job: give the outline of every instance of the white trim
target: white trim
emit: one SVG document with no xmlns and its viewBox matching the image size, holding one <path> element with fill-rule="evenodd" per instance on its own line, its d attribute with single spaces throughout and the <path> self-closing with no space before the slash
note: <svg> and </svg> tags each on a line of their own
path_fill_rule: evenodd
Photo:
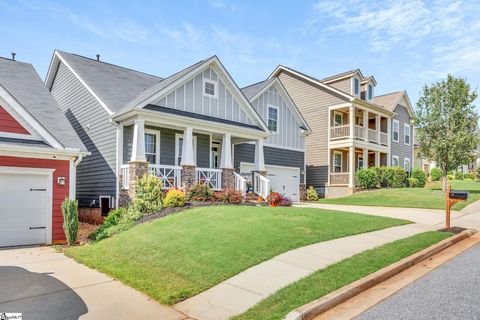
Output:
<svg viewBox="0 0 480 320">
<path fill-rule="evenodd" d="M 218 81 L 208 79 L 204 77 L 202 72 L 203 85 L 202 83 L 202 93 L 203 97 L 213 98 L 214 99 L 218 99 Z M 206 85 L 207 83 L 212 84 L 214 87 L 214 94 L 212 95 L 208 93 L 206 93 Z"/>
<path fill-rule="evenodd" d="M 334 170 L 333 173 L 338 173 L 335 170 L 336 166 L 335 159 L 335 155 L 340 155 L 340 171 L 338 172 L 344 172 L 342 171 L 343 169 L 343 153 L 342 151 L 334 150 L 333 149 L 334 153 L 334 157 L 333 170 Z M 329 174 L 331 173 L 330 171 Z"/>
<path fill-rule="evenodd" d="M 360 97 L 361 95 L 361 81 L 359 77 L 357 76 L 353 76 L 351 79 L 351 92 L 352 96 L 356 97 Z M 355 79 L 358 80 L 358 93 L 355 93 Z"/>
<path fill-rule="evenodd" d="M 400 160 L 399 156 L 395 155 L 392 155 L 392 161 L 391 165 L 393 166 L 397 166 L 400 167 Z M 394 161 L 393 161 L 395 158 L 398 162 L 398 165 L 394 165 Z"/>
<path fill-rule="evenodd" d="M 178 150 L 179 144 L 179 139 L 181 138 L 183 139 L 184 134 L 180 133 L 176 133 L 175 136 L 175 166 L 181 166 L 181 164 L 176 162 L 178 162 L 179 155 L 181 152 L 181 150 Z M 197 165 L 197 136 L 195 135 L 193 135 L 193 146 L 194 152 L 193 156 L 195 165 Z"/>
<path fill-rule="evenodd" d="M 89 152 L 81 152 L 69 150 L 62 150 L 45 147 L 41 147 L 26 145 L 17 145 L 5 143 L 0 143 L 0 154 L 8 156 L 8 155 L 17 156 L 20 154 L 24 155 L 24 157 L 43 158 L 52 158 L 56 159 L 69 160 L 71 156 L 88 155 L 92 154 Z"/>
<path fill-rule="evenodd" d="M 411 163 L 410 158 L 408 158 L 404 157 L 404 162 L 403 167 L 407 172 L 411 172 L 412 168 L 412 164 Z M 409 166 L 409 170 L 406 169 L 406 162 L 408 162 Z"/>
<path fill-rule="evenodd" d="M 264 146 L 269 147 L 280 149 L 296 151 L 303 152 L 305 152 L 306 149 L 305 148 L 297 147 L 293 147 L 280 145 L 276 144 L 268 143 L 264 143 Z M 244 143 L 254 144 L 256 143 L 251 141 L 250 142 L 246 142 Z"/>
<path fill-rule="evenodd" d="M 75 200 L 76 196 L 76 167 L 74 163 L 75 160 L 71 159 L 70 158 L 69 165 L 69 175 L 68 179 L 69 187 L 69 199 L 74 200 Z"/>
<path fill-rule="evenodd" d="M 339 126 L 344 125 L 344 114 L 342 112 L 335 110 L 334 111 L 334 119 L 333 117 L 334 121 L 333 126 L 336 127 L 334 126 Z M 335 115 L 340 115 L 341 117 L 341 119 L 342 123 L 338 125 L 336 124 L 335 119 Z"/>
<path fill-rule="evenodd" d="M 145 129 L 145 135 L 148 134 L 150 134 L 155 135 L 156 139 L 156 147 L 155 145 L 156 153 L 155 152 L 156 159 L 156 163 L 154 163 L 160 165 L 160 145 L 161 131 L 152 129 Z M 147 150 L 145 145 L 145 158 L 147 158 Z M 146 143 L 146 138 L 145 141 Z"/>
<path fill-rule="evenodd" d="M 45 175 L 47 179 L 47 192 L 47 212 L 45 230 L 45 244 L 52 244 L 52 229 L 53 207 L 53 173 L 57 169 L 34 168 L 12 167 L 4 166 L 0 166 L 0 174 L 16 174 Z"/>
<path fill-rule="evenodd" d="M 28 134 L 13 133 L 7 132 L 0 132 L 0 137 L 17 139 L 28 140 L 43 141 L 42 139 L 36 136 Z"/>
<path fill-rule="evenodd" d="M 410 145 L 411 143 L 412 136 L 411 135 L 411 128 L 410 124 L 404 123 L 404 144 L 406 145 Z M 409 137 L 408 142 L 407 144 L 406 139 L 407 135 Z M 408 135 L 406 134 L 408 131 Z M 408 126 L 408 130 L 407 128 Z"/>
<path fill-rule="evenodd" d="M 400 133 L 400 129 L 399 120 L 395 119 L 392 119 L 392 141 L 398 143 L 399 141 Z M 398 133 L 396 141 L 395 139 L 395 134 L 394 136 L 395 130 L 395 124 L 399 125 L 398 126 Z"/>
<path fill-rule="evenodd" d="M 101 202 L 102 204 L 101 200 L 107 198 L 109 200 L 108 204 L 108 208 L 111 209 L 112 207 L 112 197 L 110 196 L 104 195 L 100 195 L 99 198 L 99 208 L 102 209 Z"/>
<path fill-rule="evenodd" d="M 121 168 L 123 164 L 123 155 L 124 147 L 123 143 L 124 139 L 123 135 L 124 131 L 124 125 L 122 124 L 117 124 L 116 127 L 116 138 L 117 136 L 116 143 L 116 191 L 115 204 L 115 208 L 119 208 L 120 188 L 120 178 Z"/>
<path fill-rule="evenodd" d="M 271 133 L 274 134 L 278 134 L 279 132 L 280 114 L 279 109 L 280 111 L 279 107 L 273 105 L 267 104 L 267 126 Z M 270 119 L 270 108 L 278 110 L 277 111 L 277 119 Z M 274 131 L 269 128 L 269 121 L 271 120 L 276 120 L 276 130 Z"/>
</svg>

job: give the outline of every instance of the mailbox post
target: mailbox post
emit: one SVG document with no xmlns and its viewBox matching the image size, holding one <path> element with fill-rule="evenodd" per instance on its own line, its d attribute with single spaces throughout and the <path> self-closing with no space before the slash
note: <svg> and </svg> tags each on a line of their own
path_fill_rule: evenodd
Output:
<svg viewBox="0 0 480 320">
<path fill-rule="evenodd" d="M 446 195 L 446 219 L 445 228 L 448 229 L 450 228 L 451 212 L 451 208 L 455 203 L 465 201 L 467 200 L 469 195 L 468 191 L 452 190 L 450 185 L 447 186 Z"/>
</svg>

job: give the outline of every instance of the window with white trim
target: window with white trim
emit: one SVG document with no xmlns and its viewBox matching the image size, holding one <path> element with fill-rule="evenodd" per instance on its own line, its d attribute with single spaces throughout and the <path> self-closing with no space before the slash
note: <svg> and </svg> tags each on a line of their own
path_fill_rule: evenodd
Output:
<svg viewBox="0 0 480 320">
<path fill-rule="evenodd" d="M 183 134 L 176 134 L 175 153 L 175 164 L 176 166 L 180 166 L 182 161 L 182 156 L 183 142 Z M 197 136 L 193 136 L 193 151 L 194 163 L 196 163 L 197 149 Z"/>
<path fill-rule="evenodd" d="M 278 132 L 278 108 L 273 106 L 268 106 L 268 127 L 270 131 L 274 132 Z"/>
<path fill-rule="evenodd" d="M 145 135 L 145 156 L 147 161 L 151 164 L 158 164 L 160 163 L 160 159 L 159 137 L 159 133 L 158 131 L 150 130 L 146 130 Z"/>
<path fill-rule="evenodd" d="M 399 167 L 400 163 L 399 158 L 399 156 L 397 156 L 393 155 L 392 158 L 392 166 L 397 167 Z"/>
<path fill-rule="evenodd" d="M 364 161 L 363 156 L 359 156 L 358 158 L 358 162 L 357 166 L 358 164 L 358 169 L 362 169 L 363 167 L 363 165 Z"/>
<path fill-rule="evenodd" d="M 392 138 L 392 140 L 395 142 L 399 142 L 399 121 L 394 119 L 393 120 Z"/>
<path fill-rule="evenodd" d="M 337 126 L 343 125 L 343 113 L 336 111 L 334 111 L 334 125 Z"/>
<path fill-rule="evenodd" d="M 405 123 L 404 126 L 404 144 L 409 145 L 410 145 L 411 128 L 410 124 Z"/>
<path fill-rule="evenodd" d="M 203 82 L 203 95 L 207 97 L 213 98 L 217 98 L 217 82 L 212 80 L 206 79 L 204 79 Z"/>
<path fill-rule="evenodd" d="M 360 94 L 360 79 L 356 77 L 354 77 L 352 81 L 352 86 L 353 86 L 352 90 L 354 95 L 359 96 Z"/>
<path fill-rule="evenodd" d="M 343 156 L 341 152 L 334 152 L 334 172 L 342 172 L 342 161 Z"/>
<path fill-rule="evenodd" d="M 410 172 L 411 168 L 410 159 L 408 158 L 404 158 L 404 168 L 406 172 Z"/>
<path fill-rule="evenodd" d="M 373 86 L 372 84 L 368 84 L 367 89 L 367 99 L 370 101 L 374 100 L 373 99 Z"/>
</svg>

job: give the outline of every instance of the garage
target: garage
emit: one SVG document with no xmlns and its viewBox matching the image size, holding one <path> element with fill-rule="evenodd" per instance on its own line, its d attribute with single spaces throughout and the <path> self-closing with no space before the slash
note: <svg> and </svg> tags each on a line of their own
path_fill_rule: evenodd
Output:
<svg viewBox="0 0 480 320">
<path fill-rule="evenodd" d="M 289 197 L 294 201 L 299 201 L 300 168 L 293 167 L 289 167 L 266 165 L 265 168 L 267 172 L 267 177 L 270 181 L 270 185 L 274 192 L 278 192 Z M 254 164 L 241 162 L 240 165 L 240 169 L 241 173 L 246 174 L 250 173 L 254 168 Z"/>
<path fill-rule="evenodd" d="M 10 167 L 8 170 L 0 168 L 0 222 L 0 247 L 6 246 L 40 244 L 51 243 L 51 238 L 51 203 L 51 189 L 52 169 L 20 168 L 14 168 Z"/>
</svg>

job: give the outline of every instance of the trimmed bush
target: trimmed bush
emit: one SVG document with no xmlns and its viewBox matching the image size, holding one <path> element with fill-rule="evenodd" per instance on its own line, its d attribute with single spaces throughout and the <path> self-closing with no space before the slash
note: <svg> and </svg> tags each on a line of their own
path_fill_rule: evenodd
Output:
<svg viewBox="0 0 480 320">
<path fill-rule="evenodd" d="M 398 167 L 392 167 L 393 169 L 393 174 L 391 182 L 391 187 L 394 188 L 400 188 L 404 187 L 407 181 L 407 173 L 404 168 Z"/>
<path fill-rule="evenodd" d="M 105 218 L 103 223 L 96 231 L 89 235 L 89 238 L 98 241 L 112 236 L 116 234 L 126 230 L 133 226 L 135 222 L 142 218 L 145 214 L 141 213 L 135 206 L 132 205 L 126 208 L 121 207 L 115 210 L 110 211 L 107 217 Z"/>
<path fill-rule="evenodd" d="M 458 170 L 455 174 L 455 179 L 458 180 L 462 180 L 464 179 L 464 175 L 463 172 L 459 171 Z"/>
<path fill-rule="evenodd" d="M 476 176 L 475 173 L 471 173 L 473 172 L 464 174 L 464 179 L 475 180 Z"/>
<path fill-rule="evenodd" d="M 230 188 L 228 188 L 223 191 L 216 194 L 215 195 L 216 199 L 221 202 L 225 203 L 234 204 L 238 204 L 242 202 L 243 202 L 243 196 L 241 192 L 237 190 Z"/>
<path fill-rule="evenodd" d="M 455 175 L 447 175 L 446 178 L 448 180 L 455 180 Z"/>
<path fill-rule="evenodd" d="M 427 175 L 423 170 L 419 168 L 416 168 L 412 170 L 411 174 L 411 178 L 415 178 L 416 179 L 418 184 L 416 187 L 422 188 L 425 186 L 427 179 Z"/>
<path fill-rule="evenodd" d="M 414 178 L 415 177 L 411 177 L 407 179 L 408 186 L 411 188 L 415 188 L 420 187 L 418 179 Z"/>
<path fill-rule="evenodd" d="M 291 207 L 293 203 L 293 202 L 289 197 L 283 196 L 282 197 L 282 198 L 279 204 L 278 205 L 278 206 L 287 207 Z"/>
<path fill-rule="evenodd" d="M 319 200 L 319 196 L 317 192 L 313 187 L 314 186 L 310 186 L 307 190 L 306 193 L 306 197 L 307 201 L 315 201 Z"/>
<path fill-rule="evenodd" d="M 357 171 L 356 175 L 358 180 L 358 184 L 363 188 L 370 189 L 376 188 L 378 184 L 378 176 L 377 171 L 379 171 L 375 168 L 364 168 Z"/>
<path fill-rule="evenodd" d="M 431 175 L 431 180 L 434 181 L 439 181 L 442 176 L 443 176 L 443 171 L 439 168 L 432 168 L 430 173 Z"/>
<path fill-rule="evenodd" d="M 188 200 L 191 201 L 206 202 L 214 200 L 214 193 L 212 189 L 207 186 L 209 185 L 203 184 L 197 184 L 193 186 L 192 186 L 189 191 L 187 197 Z"/>
<path fill-rule="evenodd" d="M 163 195 L 162 188 L 162 181 L 157 177 L 153 175 L 149 175 L 145 174 L 145 175 L 136 181 L 136 194 L 134 203 L 137 210 L 144 214 L 150 214 L 159 211 L 162 207 L 162 199 Z"/>
<path fill-rule="evenodd" d="M 112 209 L 104 220 L 103 223 L 96 231 L 89 235 L 89 238 L 95 240 L 100 240 L 108 237 L 107 234 L 108 229 L 118 224 L 121 218 L 126 212 L 127 208 L 120 207 L 120 208 L 113 210 Z"/>
<path fill-rule="evenodd" d="M 186 197 L 183 191 L 176 188 L 173 188 L 169 189 L 165 196 L 163 200 L 163 206 L 166 207 L 181 207 L 185 206 L 186 198 Z"/>
<path fill-rule="evenodd" d="M 67 242 L 70 246 L 74 244 L 77 239 L 79 223 L 78 218 L 78 201 L 66 198 L 63 202 L 61 206 L 62 213 L 64 222 L 63 223 L 63 229 L 66 236 Z"/>
</svg>

